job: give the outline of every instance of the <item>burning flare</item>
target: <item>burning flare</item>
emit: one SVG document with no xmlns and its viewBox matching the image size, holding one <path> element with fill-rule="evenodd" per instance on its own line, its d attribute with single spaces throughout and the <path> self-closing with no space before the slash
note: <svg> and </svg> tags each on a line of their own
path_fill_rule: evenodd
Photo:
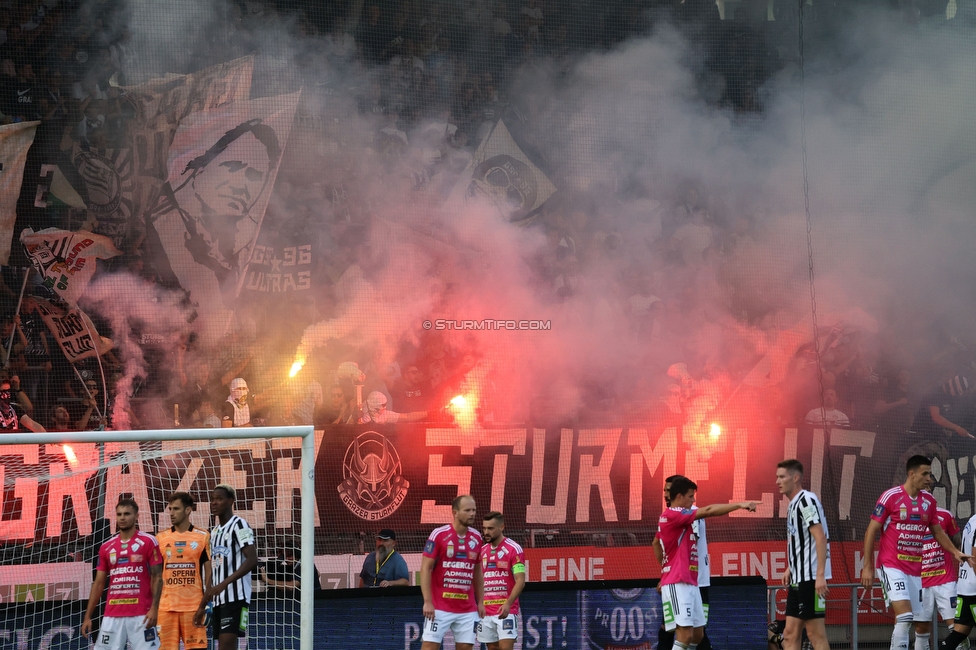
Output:
<svg viewBox="0 0 976 650">
<path fill-rule="evenodd" d="M 289 378 L 294 378 L 302 369 L 305 364 L 305 360 L 296 360 L 292 365 L 289 374 Z"/>
<path fill-rule="evenodd" d="M 721 434 L 721 428 L 719 424 L 715 423 L 711 423 L 710 428 L 709 436 L 714 440 L 719 438 Z"/>
<path fill-rule="evenodd" d="M 450 400 L 450 404 L 454 406 L 459 408 L 463 408 L 467 406 L 467 399 L 462 395 L 458 395 Z"/>
<path fill-rule="evenodd" d="M 63 445 L 63 449 L 65 457 L 68 462 L 69 466 L 73 469 L 77 468 L 79 463 L 76 455 L 74 452 L 72 447 L 68 445 Z"/>
</svg>

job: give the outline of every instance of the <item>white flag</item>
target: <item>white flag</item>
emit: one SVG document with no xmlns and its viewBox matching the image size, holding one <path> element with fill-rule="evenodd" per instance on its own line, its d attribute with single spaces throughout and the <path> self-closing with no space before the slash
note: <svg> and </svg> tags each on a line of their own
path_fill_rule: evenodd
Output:
<svg viewBox="0 0 976 650">
<path fill-rule="evenodd" d="M 86 314 L 78 308 L 63 309 L 42 298 L 28 296 L 24 298 L 23 309 L 24 313 L 36 313 L 40 315 L 70 363 L 106 353 L 114 347 L 112 341 L 99 335 L 94 325 Z"/>
<path fill-rule="evenodd" d="M 38 121 L 0 125 L 0 266 L 8 263 L 16 217 L 16 204 L 20 194 L 27 153 L 33 141 Z"/>
<path fill-rule="evenodd" d="M 55 292 L 73 307 L 85 291 L 95 271 L 95 258 L 106 259 L 121 254 L 108 237 L 84 231 L 73 232 L 54 228 L 49 228 L 36 232 L 29 228 L 21 232 L 20 240 L 25 247 L 27 255 L 33 266 L 44 278 L 43 284 Z"/>
<path fill-rule="evenodd" d="M 147 227 L 154 230 L 169 266 L 201 315 L 227 313 L 241 289 L 285 148 L 301 91 L 289 95 L 234 102 L 215 109 L 196 112 L 183 119 L 169 148 L 168 181 L 157 204 L 146 216 Z"/>
<path fill-rule="evenodd" d="M 555 191 L 555 187 L 549 179 L 525 154 L 515 141 L 503 121 L 499 120 L 477 149 L 467 174 L 455 188 L 456 193 L 463 191 L 467 200 L 486 200 L 494 206 L 502 217 L 515 223 L 542 205 Z"/>
</svg>

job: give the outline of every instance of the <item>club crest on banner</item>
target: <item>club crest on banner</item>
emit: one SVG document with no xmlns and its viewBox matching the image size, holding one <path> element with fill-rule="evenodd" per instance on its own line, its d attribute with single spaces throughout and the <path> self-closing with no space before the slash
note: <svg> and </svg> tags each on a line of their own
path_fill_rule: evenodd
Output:
<svg viewBox="0 0 976 650">
<path fill-rule="evenodd" d="M 384 435 L 374 431 L 368 431 L 357 436 L 347 448 L 343 461 L 343 481 L 338 487 L 341 501 L 354 514 L 361 519 L 372 521 L 383 519 L 394 513 L 404 501 L 407 495 L 409 484 L 402 475 L 402 466 L 397 450 Z"/>
<path fill-rule="evenodd" d="M 116 246 L 122 246 L 127 234 L 131 220 L 135 211 L 134 202 L 135 179 L 133 159 L 130 149 L 106 150 L 100 153 L 90 150 L 84 150 L 76 143 L 71 161 L 84 184 L 84 197 L 87 208 L 97 221 L 96 232 L 110 237 Z"/>
</svg>

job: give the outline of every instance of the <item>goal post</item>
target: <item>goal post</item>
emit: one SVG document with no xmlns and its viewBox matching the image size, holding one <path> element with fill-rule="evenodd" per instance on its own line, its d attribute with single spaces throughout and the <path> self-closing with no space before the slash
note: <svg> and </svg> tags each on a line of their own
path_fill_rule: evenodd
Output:
<svg viewBox="0 0 976 650">
<path fill-rule="evenodd" d="M 57 432 L 4 434 L 0 439 L 0 497 L 6 510 L 10 510 L 10 496 L 18 501 L 22 516 L 20 532 L 11 533 L 9 511 L 0 524 L 0 549 L 19 535 L 27 548 L 44 535 L 45 519 L 65 517 L 61 500 L 66 489 L 55 486 L 72 480 L 73 464 L 80 476 L 74 486 L 76 498 L 79 483 L 84 494 L 92 476 L 97 476 L 95 504 L 87 497 L 89 511 L 108 513 L 104 500 L 110 467 L 126 466 L 136 462 L 151 461 L 178 474 L 183 471 L 182 480 L 173 479 L 170 483 L 179 483 L 181 491 L 193 481 L 203 463 L 202 456 L 212 455 L 217 468 L 205 479 L 209 490 L 227 474 L 247 477 L 246 470 L 236 472 L 233 459 L 218 458 L 226 450 L 238 451 L 245 446 L 263 448 L 261 440 L 280 455 L 285 448 L 293 458 L 271 457 L 266 449 L 257 452 L 271 476 L 263 479 L 277 493 L 278 501 L 271 509 L 276 531 L 293 526 L 293 499 L 297 490 L 300 503 L 298 550 L 301 569 L 297 650 L 312 650 L 314 623 L 314 561 L 316 512 L 314 491 L 315 434 L 312 426 L 277 427 Z M 33 496 L 47 492 L 47 515 L 40 515 L 41 497 L 35 503 L 26 503 L 31 497 L 25 498 L 25 484 L 33 485 Z M 162 483 L 152 488 L 157 505 L 171 489 Z M 112 445 L 129 450 L 113 458 L 106 458 L 105 448 Z M 300 439 L 299 467 L 293 467 L 295 444 L 286 439 Z M 44 459 L 58 452 L 63 460 L 43 466 Z M 11 455 L 24 459 L 20 467 L 6 466 Z M 73 446 L 88 453 L 87 462 L 76 459 Z M 254 521 L 249 521 L 260 542 L 263 532 Z M 280 643 L 266 646 L 258 640 L 248 647 L 284 647 Z M 181 467 L 185 460 L 185 466 L 195 468 L 193 474 Z M 260 525 L 265 522 L 262 502 Z M 157 521 L 153 519 L 153 534 L 157 533 Z M 209 506 L 205 505 L 209 530 Z M 287 477 L 277 476 L 282 467 Z M 91 527 L 90 512 L 84 515 Z M 280 624 L 282 616 L 275 615 L 274 620 Z M 46 484 L 47 488 L 38 491 L 39 484 Z M 7 602 L 18 602 L 8 595 Z M 73 503 L 73 508 L 79 509 L 81 504 Z M 26 521 L 32 515 L 37 521 Z M 131 451 L 134 444 L 139 452 Z"/>
</svg>

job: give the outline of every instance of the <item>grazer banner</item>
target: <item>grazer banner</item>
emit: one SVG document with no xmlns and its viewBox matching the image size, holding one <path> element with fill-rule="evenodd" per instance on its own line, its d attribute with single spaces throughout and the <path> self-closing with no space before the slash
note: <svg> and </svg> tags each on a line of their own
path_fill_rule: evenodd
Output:
<svg viewBox="0 0 976 650">
<path fill-rule="evenodd" d="M 963 520 L 973 515 L 973 492 L 961 488 L 975 476 L 976 442 L 957 438 L 920 443 L 910 434 L 885 434 L 882 445 L 876 432 L 837 430 L 828 435 L 817 429 L 737 429 L 709 441 L 688 442 L 679 428 L 621 427 L 546 429 L 525 426 L 472 431 L 418 424 L 383 427 L 344 426 L 317 433 L 316 489 L 318 554 L 325 552 L 328 538 L 388 527 L 422 536 L 451 519 L 451 501 L 460 494 L 473 493 L 481 513 L 493 508 L 505 512 L 507 529 L 528 543 L 529 530 L 547 531 L 559 547 L 593 543 L 593 532 L 633 533 L 642 544 L 653 533 L 662 507 L 663 478 L 680 472 L 698 483 L 698 504 L 751 500 L 759 502 L 757 513 L 740 512 L 708 522 L 710 542 L 784 540 L 786 501 L 778 495 L 774 482 L 775 464 L 784 457 L 799 457 L 805 465 L 807 486 L 822 496 L 833 542 L 860 540 L 877 498 L 883 490 L 904 480 L 904 458 L 919 452 L 934 456 L 935 497 Z M 238 487 L 238 511 L 257 529 L 279 534 L 297 533 L 300 475 L 298 441 L 235 442 L 200 450 L 181 447 L 179 443 L 106 443 L 105 510 L 97 512 L 96 445 L 74 445 L 74 460 L 67 459 L 60 445 L 0 446 L 0 480 L 4 485 L 0 543 L 20 541 L 66 542 L 91 533 L 95 518 L 113 519 L 110 507 L 124 493 L 150 506 L 140 509 L 140 526 L 149 531 L 166 512 L 165 494 L 184 488 L 202 503 L 195 516 L 200 526 L 209 523 L 208 492 L 221 481 Z"/>
</svg>

